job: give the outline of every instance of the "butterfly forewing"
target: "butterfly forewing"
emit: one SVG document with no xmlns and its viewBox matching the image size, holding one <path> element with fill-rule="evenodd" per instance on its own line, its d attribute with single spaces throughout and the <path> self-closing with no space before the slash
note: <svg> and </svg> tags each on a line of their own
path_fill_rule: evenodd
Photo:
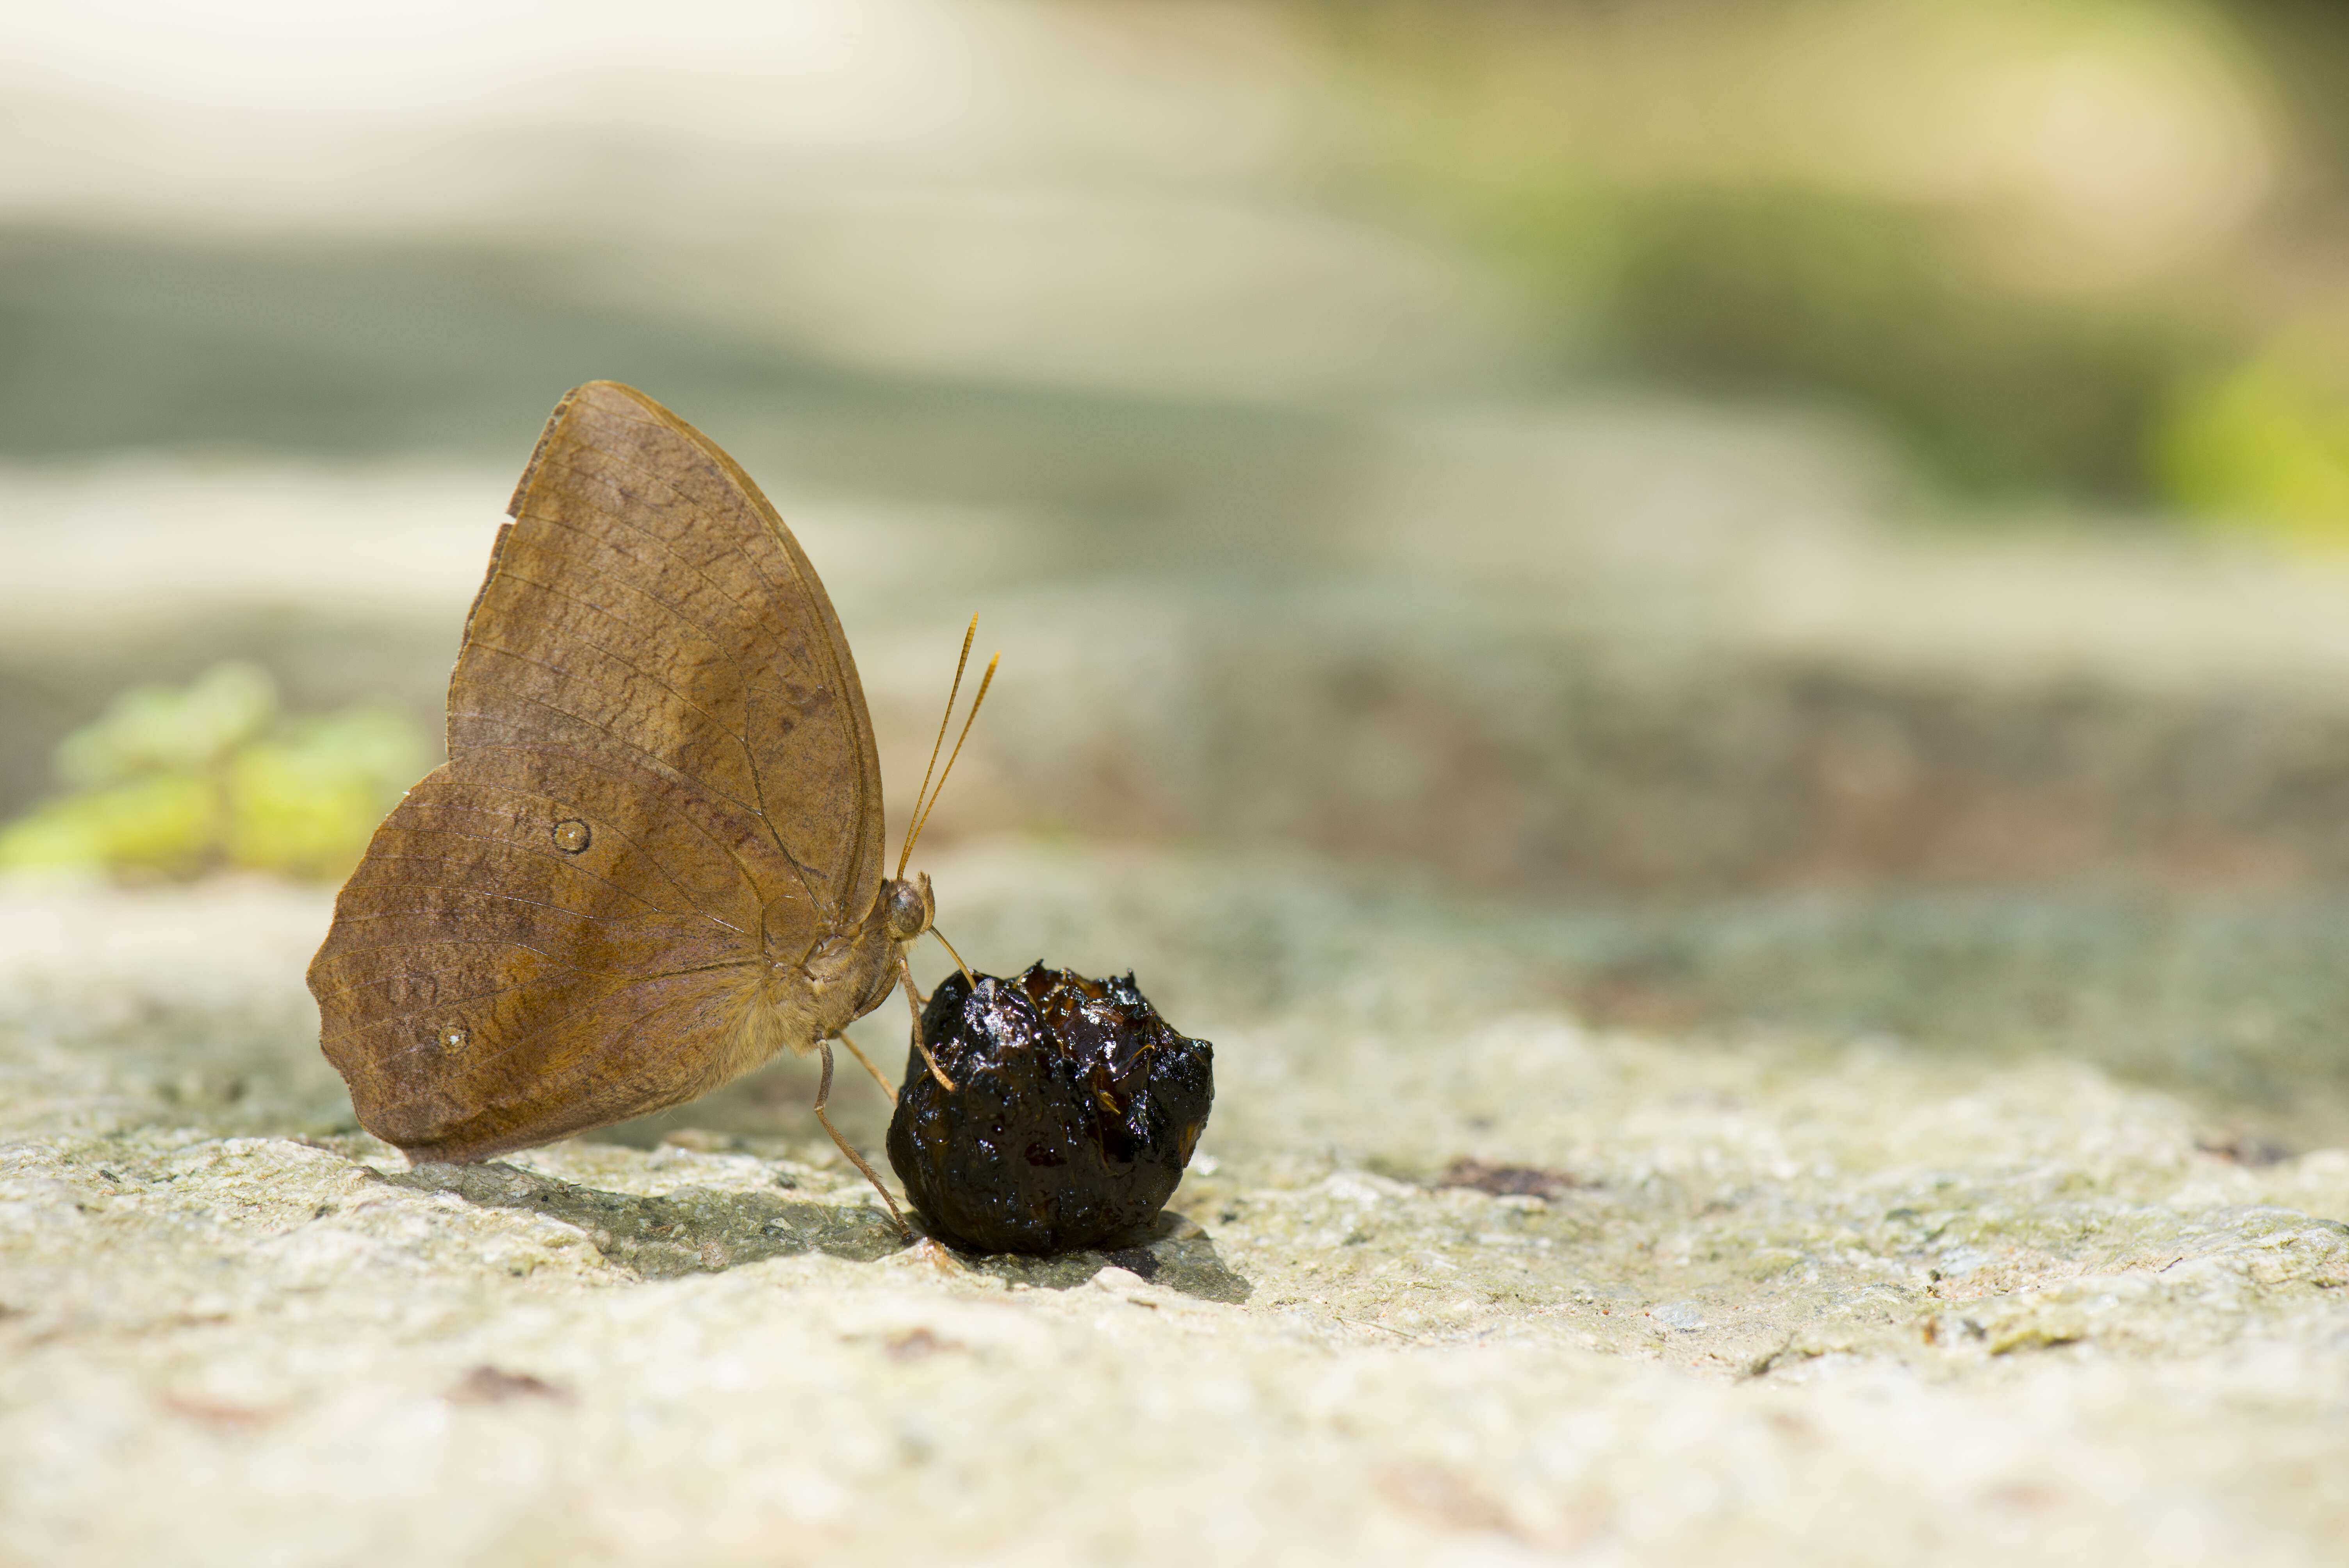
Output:
<svg viewBox="0 0 2349 1568">
<path fill-rule="evenodd" d="M 708 439 L 639 393 L 596 382 L 566 397 L 543 437 L 471 617 L 450 691 L 449 747 L 453 758 L 479 747 L 537 740 L 621 752 L 654 769 L 671 772 L 754 819 L 802 869 L 821 908 L 844 924 L 863 919 L 878 890 L 882 837 L 877 759 L 856 675 L 835 616 L 812 568 L 758 489 Z"/>
</svg>

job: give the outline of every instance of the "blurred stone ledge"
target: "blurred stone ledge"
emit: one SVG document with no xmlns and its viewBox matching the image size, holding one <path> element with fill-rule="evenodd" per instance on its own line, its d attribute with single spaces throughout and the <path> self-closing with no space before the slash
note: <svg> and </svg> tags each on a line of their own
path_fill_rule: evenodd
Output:
<svg viewBox="0 0 2349 1568">
<path fill-rule="evenodd" d="M 1407 863 L 1461 884 L 1543 896 L 1702 895 L 1799 888 L 2095 886 L 2234 892 L 2335 888 L 2349 876 L 2349 691 L 2228 673 L 2183 689 L 2066 670 L 2023 679 L 1907 668 L 1849 651 L 1668 646 L 1609 632 L 1512 624 L 1473 597 L 1396 584 L 1182 587 L 1129 577 L 984 602 L 981 619 L 1018 648 L 956 784 L 951 830 L 1058 828 L 1106 838 L 1307 846 L 1340 856 Z M 866 680 L 891 756 L 908 755 L 938 699 L 936 665 L 907 671 L 891 658 Z"/>
<path fill-rule="evenodd" d="M 964 617 L 975 607 L 1006 668 L 934 832 L 1041 831 L 1243 846 L 1290 843 L 1520 895 L 1695 896 L 1795 888 L 2095 886 L 2195 892 L 2324 892 L 2349 878 L 2349 581 L 2341 564 L 2147 531 L 1969 532 L 1883 522 L 1905 504 L 1864 440 L 1818 419 L 1598 401 L 1543 409 L 1362 417 L 1315 426 L 1309 453 L 1244 481 L 1169 466 L 1154 511 L 1092 513 L 1056 503 L 801 494 L 775 486 L 842 610 L 874 710 L 895 820 L 903 821 Z M 0 808 L 38 789 L 47 745 L 124 681 L 240 653 L 273 665 L 297 703 L 392 693 L 435 719 L 459 625 L 511 477 L 502 470 L 172 468 L 20 473 L 0 489 L 36 581 L 0 594 Z"/>
<path fill-rule="evenodd" d="M 2009 530 L 1886 521 L 1916 505 L 1857 433 L 1808 416 L 1599 401 L 1560 407 L 1363 422 L 1344 501 L 1255 541 L 1087 580 L 999 589 L 983 615 L 1016 649 L 978 755 L 996 784 L 970 820 L 1224 842 L 1305 844 L 1342 855 L 1412 863 L 1467 884 L 1541 895 L 1700 895 L 1796 888 L 2096 886 L 2230 892 L 2336 888 L 2349 864 L 2349 573 L 2342 562 L 2136 524 Z M 866 679 L 895 733 L 923 735 L 936 675 L 885 650 Z"/>
<path fill-rule="evenodd" d="M 858 651 L 885 758 L 892 821 L 903 823 L 951 667 L 953 615 L 975 603 L 1008 660 L 932 831 L 947 838 L 1004 830 L 1071 832 L 1113 841 L 1299 846 L 1364 861 L 1404 864 L 1465 886 L 1551 899 L 1905 886 L 1987 890 L 2066 884 L 2229 893 L 2333 890 L 2349 882 L 2349 693 L 2228 673 L 2195 691 L 2058 671 L 2036 682 L 1909 669 L 1825 651 L 1652 647 L 1611 634 L 1509 624 L 1470 595 L 1378 582 L 1247 586 L 1121 575 L 869 616 Z M 254 657 L 274 669 L 296 707 L 393 694 L 436 728 L 455 623 L 355 622 L 283 608 L 150 621 L 98 646 L 0 648 L 0 716 L 10 734 L 0 780 L 16 810 L 47 786 L 47 748 L 126 683 L 191 676 L 219 657 Z"/>
</svg>

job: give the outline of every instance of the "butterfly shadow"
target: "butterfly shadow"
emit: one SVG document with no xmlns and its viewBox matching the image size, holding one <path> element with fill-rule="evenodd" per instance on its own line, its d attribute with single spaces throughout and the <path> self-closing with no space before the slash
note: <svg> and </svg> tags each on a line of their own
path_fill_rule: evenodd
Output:
<svg viewBox="0 0 2349 1568">
<path fill-rule="evenodd" d="M 864 1264 L 898 1253 L 906 1243 L 894 1224 L 877 1210 L 794 1198 L 782 1191 L 732 1191 L 689 1185 L 661 1195 L 618 1194 L 494 1161 L 484 1164 L 426 1164 L 381 1175 L 386 1182 L 417 1191 L 450 1192 L 477 1206 L 546 1215 L 582 1230 L 604 1257 L 647 1280 L 718 1272 L 774 1257 L 817 1253 Z M 1122 1267 L 1158 1285 L 1205 1300 L 1237 1305 L 1252 1294 L 1252 1284 L 1224 1264 L 1211 1239 L 1177 1215 L 1163 1214 L 1112 1249 L 1042 1256 L 957 1253 L 967 1265 L 1014 1284 L 1062 1290 L 1083 1284 L 1105 1268 Z"/>
<path fill-rule="evenodd" d="M 689 1185 L 661 1195 L 617 1194 L 494 1161 L 473 1165 L 426 1164 L 383 1176 L 388 1182 L 421 1191 L 450 1192 L 478 1206 L 543 1214 L 581 1229 L 606 1259 L 649 1280 L 717 1272 L 773 1257 L 819 1253 L 855 1262 L 873 1262 L 903 1250 L 903 1237 L 880 1211 L 794 1198 L 784 1192 L 723 1191 Z"/>
<path fill-rule="evenodd" d="M 1050 1289 L 1071 1289 L 1086 1284 L 1106 1268 L 1122 1268 L 1154 1284 L 1203 1300 L 1235 1305 L 1248 1299 L 1254 1284 L 1224 1262 L 1212 1239 L 1178 1213 L 1161 1213 L 1151 1222 L 1119 1239 L 1121 1244 L 1108 1249 L 1078 1251 L 1050 1255 L 956 1253 L 968 1266 L 1005 1280 L 1007 1284 Z"/>
</svg>

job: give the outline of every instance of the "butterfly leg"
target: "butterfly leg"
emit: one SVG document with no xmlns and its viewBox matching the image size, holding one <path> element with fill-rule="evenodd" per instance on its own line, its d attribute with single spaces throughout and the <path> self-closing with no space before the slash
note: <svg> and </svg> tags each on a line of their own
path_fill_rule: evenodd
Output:
<svg viewBox="0 0 2349 1568">
<path fill-rule="evenodd" d="M 895 1222 L 908 1241 L 912 1240 L 912 1232 L 887 1190 L 865 1158 L 844 1139 L 830 1120 L 825 1111 L 833 1076 L 833 1057 L 829 1040 L 820 1042 L 822 1067 L 819 1087 L 813 1108 L 815 1116 L 836 1144 L 881 1195 Z"/>
<path fill-rule="evenodd" d="M 909 963 L 902 946 L 897 949 L 896 960 L 898 971 L 912 1015 L 912 1043 L 923 1058 L 935 1079 L 947 1092 L 953 1093 L 957 1086 L 941 1069 L 923 1037 L 922 1017 L 923 1002 L 912 976 Z"/>
</svg>

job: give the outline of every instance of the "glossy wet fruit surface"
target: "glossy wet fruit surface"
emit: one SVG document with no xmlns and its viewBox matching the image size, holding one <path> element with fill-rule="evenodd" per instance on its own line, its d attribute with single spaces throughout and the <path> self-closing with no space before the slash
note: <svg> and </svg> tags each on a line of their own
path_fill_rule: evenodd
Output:
<svg viewBox="0 0 2349 1568">
<path fill-rule="evenodd" d="M 1212 1046 L 1182 1036 L 1160 1017 L 1132 978 L 1091 979 L 1038 964 L 1013 979 L 979 975 L 976 989 L 958 973 L 941 983 L 923 1014 L 924 1037 L 956 1088 L 944 1089 L 913 1050 L 886 1142 L 890 1161 L 931 1231 L 957 1245 L 981 1252 L 1051 1253 L 1117 1241 L 1148 1226 L 1177 1185 L 1207 1119 L 1213 1098 Z"/>
</svg>

